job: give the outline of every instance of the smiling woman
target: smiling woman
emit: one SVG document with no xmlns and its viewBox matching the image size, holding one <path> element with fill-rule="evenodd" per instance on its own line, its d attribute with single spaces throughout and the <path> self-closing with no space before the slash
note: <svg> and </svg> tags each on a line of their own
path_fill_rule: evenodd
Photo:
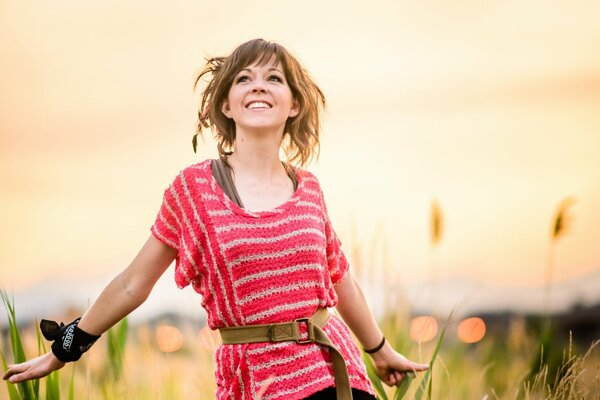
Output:
<svg viewBox="0 0 600 400">
<path fill-rule="evenodd" d="M 375 392 L 350 329 L 372 358 L 377 374 L 388 386 L 399 384 L 409 372 L 426 370 L 429 366 L 410 361 L 395 351 L 385 339 L 349 269 L 349 265 L 328 215 L 323 193 L 316 176 L 302 168 L 318 152 L 320 115 L 325 103 L 323 94 L 297 60 L 278 44 L 257 39 L 242 44 L 228 57 L 211 59 L 196 81 L 208 78 L 200 109 L 198 133 L 205 127 L 213 128 L 218 143 L 219 159 L 203 161 L 183 169 L 166 190 L 149 239 L 129 266 L 111 282 L 84 316 L 63 327 L 54 324 L 52 352 L 23 363 L 10 366 L 4 377 L 14 383 L 42 376 L 79 358 L 101 334 L 144 302 L 159 278 L 174 259 L 176 284 L 181 288 L 191 285 L 202 297 L 202 305 L 207 312 L 209 328 L 220 331 L 223 344 L 216 351 L 217 399 L 251 398 L 278 399 L 330 398 L 335 394 L 338 400 L 373 399 Z M 336 307 L 342 319 L 329 313 L 329 307 Z M 283 146 L 288 160 L 280 160 L 280 151 Z"/>
<path fill-rule="evenodd" d="M 212 76 L 203 92 L 200 110 L 197 134 L 201 135 L 204 129 L 213 126 L 217 136 L 219 155 L 224 156 L 230 152 L 236 139 L 236 121 L 225 114 L 236 96 L 243 96 L 243 92 L 250 86 L 253 98 L 239 99 L 237 101 L 266 100 L 267 95 L 284 96 L 280 99 L 291 103 L 281 112 L 288 115 L 283 126 L 283 140 L 289 140 L 284 145 L 284 150 L 289 161 L 306 165 L 319 150 L 319 132 L 321 121 L 321 113 L 326 103 L 324 95 L 301 64 L 281 46 L 271 46 L 269 42 L 261 41 L 250 41 L 240 46 L 230 58 L 216 57 L 208 60 L 206 68 L 197 76 L 195 88 L 206 76 Z M 267 88 L 276 90 L 273 94 L 267 93 Z M 249 104 L 239 103 L 243 109 Z M 286 104 L 279 104 L 280 109 Z M 280 100 L 274 97 L 271 101 Z M 228 98 L 233 94 L 233 99 Z M 291 99 L 286 96 L 291 95 Z"/>
</svg>

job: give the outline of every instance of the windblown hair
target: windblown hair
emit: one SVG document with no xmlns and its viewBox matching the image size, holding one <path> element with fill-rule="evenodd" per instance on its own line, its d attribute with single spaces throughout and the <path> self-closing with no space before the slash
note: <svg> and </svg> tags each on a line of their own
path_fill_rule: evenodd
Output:
<svg viewBox="0 0 600 400">
<path fill-rule="evenodd" d="M 239 46 L 227 57 L 216 57 L 208 59 L 204 69 L 195 77 L 194 90 L 205 77 L 207 84 L 202 94 L 198 117 L 197 131 L 193 139 L 193 147 L 196 152 L 197 136 L 201 136 L 204 128 L 211 128 L 217 141 L 219 155 L 223 159 L 233 151 L 236 138 L 235 122 L 225 116 L 221 110 L 223 103 L 227 98 L 235 77 L 242 69 L 252 64 L 265 65 L 274 55 L 277 65 L 281 65 L 292 94 L 293 100 L 299 104 L 299 114 L 286 120 L 282 146 L 288 162 L 302 166 L 307 165 L 319 152 L 319 136 L 321 111 L 326 107 L 326 101 L 322 92 L 302 65 L 281 45 L 261 39 L 254 39 Z"/>
</svg>

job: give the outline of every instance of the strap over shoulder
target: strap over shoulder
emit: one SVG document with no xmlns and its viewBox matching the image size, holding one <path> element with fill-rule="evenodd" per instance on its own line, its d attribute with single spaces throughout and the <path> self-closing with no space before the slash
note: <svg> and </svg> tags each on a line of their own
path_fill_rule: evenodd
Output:
<svg viewBox="0 0 600 400">
<path fill-rule="evenodd" d="M 242 202 L 238 194 L 234 184 L 231 172 L 231 168 L 224 163 L 222 159 L 216 159 L 211 161 L 211 167 L 212 173 L 216 180 L 219 185 L 227 196 L 235 203 L 241 208 L 243 208 Z"/>
</svg>

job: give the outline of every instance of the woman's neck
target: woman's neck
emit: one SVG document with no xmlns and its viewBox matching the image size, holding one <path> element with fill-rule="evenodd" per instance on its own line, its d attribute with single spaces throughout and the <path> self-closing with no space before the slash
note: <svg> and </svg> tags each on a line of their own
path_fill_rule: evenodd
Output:
<svg viewBox="0 0 600 400">
<path fill-rule="evenodd" d="M 261 138 L 247 137 L 241 135 L 236 137 L 235 150 L 228 158 L 229 163 L 233 169 L 236 177 L 242 177 L 257 182 L 269 182 L 288 176 L 279 158 L 279 152 L 281 140 L 275 140 L 265 137 Z"/>
</svg>

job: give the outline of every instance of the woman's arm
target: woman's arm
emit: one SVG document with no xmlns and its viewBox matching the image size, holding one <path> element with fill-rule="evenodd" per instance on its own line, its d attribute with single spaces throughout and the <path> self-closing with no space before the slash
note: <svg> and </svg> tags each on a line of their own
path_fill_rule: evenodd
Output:
<svg viewBox="0 0 600 400">
<path fill-rule="evenodd" d="M 130 265 L 109 283 L 96 301 L 80 320 L 78 327 L 89 334 L 100 335 L 135 309 L 146 300 L 156 282 L 176 256 L 176 250 L 162 243 L 151 235 Z M 20 364 L 10 365 L 3 379 L 16 383 L 45 376 L 55 370 L 63 367 L 64 363 L 57 359 L 51 351 L 43 355 Z"/>
<path fill-rule="evenodd" d="M 369 308 L 362 291 L 352 276 L 348 273 L 347 277 L 338 283 L 334 287 L 338 296 L 338 303 L 336 308 L 341 316 L 360 342 L 364 348 L 371 349 L 377 347 L 383 338 L 383 334 Z M 393 349 L 387 340 L 382 348 L 371 355 L 378 375 L 384 382 L 390 386 L 396 385 L 403 379 L 407 372 L 422 371 L 428 368 L 428 364 L 421 364 L 410 361 Z"/>
<path fill-rule="evenodd" d="M 151 235 L 129 266 L 113 279 L 103 291 L 97 300 L 84 315 L 78 325 L 83 331 L 96 335 L 100 335 L 122 319 L 145 301 L 157 281 L 176 256 L 176 250 L 164 244 Z"/>
</svg>

